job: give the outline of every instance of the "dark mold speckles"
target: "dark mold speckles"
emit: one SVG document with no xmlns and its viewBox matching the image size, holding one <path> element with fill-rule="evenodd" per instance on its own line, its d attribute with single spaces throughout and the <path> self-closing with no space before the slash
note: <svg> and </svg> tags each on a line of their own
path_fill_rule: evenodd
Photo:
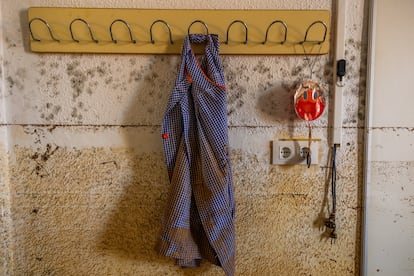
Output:
<svg viewBox="0 0 414 276">
<path fill-rule="evenodd" d="M 253 68 L 253 72 L 256 72 L 261 75 L 266 76 L 267 76 L 267 79 L 270 80 L 274 78 L 274 77 L 271 71 L 271 68 L 265 65 L 263 61 L 264 60 L 259 60 L 259 62 Z M 246 75 L 248 79 L 246 80 L 249 80 L 249 78 L 247 74 Z"/>
<path fill-rule="evenodd" d="M 329 63 L 329 67 L 328 65 L 325 66 L 324 71 L 324 78 L 327 80 L 329 80 L 329 83 L 333 82 L 333 69 L 331 65 Z"/>
<path fill-rule="evenodd" d="M 73 98 L 75 99 L 80 96 L 85 86 L 85 83 L 84 83 L 86 79 L 84 75 L 80 74 L 75 74 L 73 78 L 71 80 L 71 86 L 74 90 Z"/>
<path fill-rule="evenodd" d="M 50 121 L 52 121 L 55 117 L 57 115 L 61 112 L 61 108 L 62 109 L 60 105 L 53 105 L 53 104 L 49 102 L 45 104 L 45 106 L 40 110 L 44 110 L 44 114 L 43 112 L 40 116 L 43 120 L 44 119 L 49 122 Z"/>
<path fill-rule="evenodd" d="M 144 80 L 148 83 L 152 85 L 150 86 L 155 86 L 158 78 L 159 77 L 158 73 L 154 72 L 151 72 L 151 73 L 146 76 L 145 76 Z"/>
<path fill-rule="evenodd" d="M 6 37 L 5 36 L 4 40 L 7 45 L 7 48 L 15 48 L 16 46 L 16 44 L 12 42 L 11 42 L 10 38 Z"/>
<path fill-rule="evenodd" d="M 113 82 L 113 78 L 111 75 L 109 78 L 108 76 L 105 80 L 105 84 L 109 85 L 110 84 Z"/>
<path fill-rule="evenodd" d="M 38 85 L 40 90 L 52 97 L 59 95 L 60 90 L 58 89 L 59 83 L 63 76 L 59 72 L 59 62 L 51 62 L 48 64 L 45 60 L 41 60 L 33 65 L 38 69 L 38 74 L 41 76 L 35 80 Z"/>
<path fill-rule="evenodd" d="M 291 76 L 294 77 L 298 77 L 302 75 L 303 75 L 303 66 L 302 66 L 296 65 L 298 66 L 293 67 L 291 71 Z"/>
<path fill-rule="evenodd" d="M 71 86 L 73 89 L 73 99 L 75 99 L 79 97 L 83 91 L 85 87 L 85 83 L 87 80 L 87 75 L 81 71 L 78 67 L 80 63 L 78 62 L 80 61 L 75 61 L 67 65 L 67 71 L 66 69 L 67 74 L 72 78 L 70 78 Z"/>
<path fill-rule="evenodd" d="M 129 62 L 131 66 L 135 66 L 137 62 L 136 58 L 131 58 L 130 57 Z"/>
<path fill-rule="evenodd" d="M 83 118 L 82 114 L 79 113 L 77 108 L 75 106 L 73 109 L 72 107 L 71 117 L 78 120 L 79 121 L 81 121 Z"/>
<path fill-rule="evenodd" d="M 101 77 L 102 77 L 106 75 L 107 73 L 107 67 L 106 62 L 102 62 L 99 66 L 96 67 L 96 70 L 100 78 Z"/>
<path fill-rule="evenodd" d="M 95 71 L 93 69 L 90 69 L 86 70 L 86 75 L 91 78 L 94 78 L 95 76 Z"/>
<path fill-rule="evenodd" d="M 247 66 L 242 64 L 242 65 L 235 67 L 230 66 L 227 62 L 223 62 L 223 67 L 225 74 L 226 83 L 227 89 L 227 97 L 228 107 L 227 111 L 228 115 L 230 115 L 239 109 L 241 109 L 245 103 L 243 96 L 247 93 L 247 89 L 241 83 L 241 79 L 248 82 L 248 74 L 246 74 Z"/>
<path fill-rule="evenodd" d="M 39 128 L 29 127 L 31 126 L 27 126 L 23 128 L 24 133 L 25 133 L 29 135 L 33 136 L 35 145 L 36 144 L 40 144 L 42 139 L 46 138 L 45 137 L 45 134 L 43 129 Z"/>
<path fill-rule="evenodd" d="M 74 61 L 68 64 L 66 70 L 67 68 L 67 73 L 70 75 L 72 75 L 71 71 L 72 73 L 80 64 L 81 63 L 77 60 L 74 60 Z"/>
<path fill-rule="evenodd" d="M 318 61 L 319 57 L 306 57 L 302 59 L 301 58 L 301 63 L 294 66 L 291 71 L 291 75 L 293 78 L 302 80 L 309 79 L 320 79 L 322 78 L 323 70 L 321 70 L 320 65 Z"/>
<path fill-rule="evenodd" d="M 141 81 L 143 77 L 141 71 L 142 70 L 135 70 L 131 71 L 129 75 L 129 79 L 128 82 L 131 83 L 132 81 L 137 82 Z"/>
<path fill-rule="evenodd" d="M 121 82 L 114 83 L 116 80 L 112 77 L 111 64 L 106 62 L 101 62 L 97 65 L 90 66 L 88 69 L 82 66 L 79 60 L 76 59 L 66 65 L 66 72 L 70 79 L 70 85 L 72 89 L 72 97 L 73 101 L 77 101 L 82 95 L 92 95 L 95 93 L 104 91 L 108 89 L 117 89 L 121 88 Z M 78 115 L 74 116 L 78 119 L 82 117 Z M 119 70 L 123 70 L 120 67 Z"/>
<path fill-rule="evenodd" d="M 35 168 L 33 169 L 33 173 L 34 173 L 41 178 L 43 178 L 50 175 L 49 170 L 46 169 L 46 163 L 51 157 L 59 148 L 59 146 L 55 146 L 53 150 L 51 144 L 47 144 L 46 147 L 45 151 L 41 153 L 37 152 L 33 154 L 30 158 L 31 159 L 36 162 L 35 163 Z"/>
<path fill-rule="evenodd" d="M 229 116 L 230 115 L 237 110 L 241 108 L 244 104 L 243 95 L 247 92 L 246 88 L 241 86 L 237 84 L 230 84 L 228 87 L 228 92 L 227 96 L 228 108 L 227 112 Z"/>
<path fill-rule="evenodd" d="M 360 41 L 356 41 L 352 38 L 351 38 L 346 41 L 347 49 L 350 45 L 353 49 L 354 47 L 359 53 L 362 47 L 362 42 Z"/>
<path fill-rule="evenodd" d="M 407 202 L 409 207 L 412 208 L 414 207 L 414 196 L 409 196 L 407 198 L 406 196 L 403 200 L 403 201 Z M 404 190 L 403 186 L 402 188 L 401 186 L 402 190 Z M 413 211 L 412 213 L 414 213 Z"/>
<path fill-rule="evenodd" d="M 352 109 L 347 113 L 348 117 L 344 123 L 349 123 L 354 124 L 356 123 L 361 126 L 365 124 L 365 112 L 366 74 L 366 62 L 367 58 L 366 51 L 367 45 L 366 41 L 357 41 L 351 38 L 346 41 L 346 45 L 345 58 L 347 61 L 347 66 L 346 83 L 348 84 L 348 88 L 345 93 L 351 93 L 353 98 L 357 99 L 358 105 L 354 105 Z"/>
<path fill-rule="evenodd" d="M 360 63 L 360 60 L 365 60 L 366 58 L 366 53 L 365 49 L 366 47 L 366 43 L 362 43 L 361 41 L 356 41 L 352 38 L 351 38 L 346 41 L 346 45 L 345 58 L 347 61 L 347 73 L 348 79 L 357 79 L 364 76 L 363 75 L 362 73 L 366 71 L 365 68 L 365 62 Z M 361 56 L 359 59 L 357 56 L 359 53 Z"/>
<path fill-rule="evenodd" d="M 52 108 L 52 113 L 54 114 L 58 114 L 61 110 L 61 106 L 57 105 Z"/>
<path fill-rule="evenodd" d="M 12 76 L 8 76 L 6 79 L 9 85 L 10 90 L 11 89 L 16 88 L 20 90 L 23 90 L 24 88 L 24 82 L 27 77 L 27 73 L 26 68 L 18 68 L 14 74 L 13 73 L 13 78 Z"/>
<path fill-rule="evenodd" d="M 12 77 L 8 76 L 6 79 L 7 83 L 8 83 L 8 87 L 11 89 L 14 87 L 15 83 L 15 82 Z"/>
<path fill-rule="evenodd" d="M 259 74 L 264 74 L 270 72 L 270 68 L 264 65 L 264 64 L 263 60 L 259 60 L 259 61 L 256 66 L 253 67 L 253 71 L 256 72 L 261 73 Z"/>
<path fill-rule="evenodd" d="M 41 119 L 45 119 L 46 121 L 50 121 L 54 119 L 54 114 L 52 113 L 47 114 L 49 115 L 45 115 L 43 112 L 40 116 Z"/>
<path fill-rule="evenodd" d="M 58 86 L 60 79 L 61 81 L 61 76 L 56 74 L 51 74 L 46 83 L 47 88 L 51 89 L 51 95 L 54 97 L 58 95 L 59 95 L 59 91 Z"/>
<path fill-rule="evenodd" d="M 59 63 L 57 62 L 52 62 L 49 64 L 50 68 L 50 69 L 55 70 L 59 68 Z"/>
<path fill-rule="evenodd" d="M 19 89 L 17 90 L 22 90 L 24 89 L 24 85 L 23 84 L 19 79 L 9 76 L 7 78 L 6 76 L 7 85 L 9 89 L 10 92 L 8 93 L 11 95 L 13 94 L 12 91 L 15 88 Z"/>
<path fill-rule="evenodd" d="M 118 80 L 112 85 L 112 89 L 115 90 L 127 91 L 128 90 L 126 85 L 124 84 L 126 83 L 121 82 Z"/>
<path fill-rule="evenodd" d="M 44 60 L 44 56 L 42 56 L 40 61 L 36 64 L 36 67 L 44 67 L 46 65 L 46 61 Z"/>
</svg>

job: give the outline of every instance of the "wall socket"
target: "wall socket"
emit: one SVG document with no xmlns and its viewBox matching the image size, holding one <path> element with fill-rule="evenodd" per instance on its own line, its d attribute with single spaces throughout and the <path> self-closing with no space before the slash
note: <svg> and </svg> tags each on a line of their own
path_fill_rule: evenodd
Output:
<svg viewBox="0 0 414 276">
<path fill-rule="evenodd" d="M 319 162 L 319 140 L 312 140 L 309 150 L 309 144 L 308 140 L 300 139 L 285 139 L 283 140 L 273 141 L 273 164 L 282 165 L 294 165 L 301 164 L 306 165 L 306 157 L 310 150 L 311 162 L 312 165 L 317 165 Z"/>
</svg>

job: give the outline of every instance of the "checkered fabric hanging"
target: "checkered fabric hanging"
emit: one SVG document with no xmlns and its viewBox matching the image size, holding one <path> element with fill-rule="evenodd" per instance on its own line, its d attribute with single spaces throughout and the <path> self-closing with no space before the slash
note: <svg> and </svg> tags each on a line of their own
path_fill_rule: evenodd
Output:
<svg viewBox="0 0 414 276">
<path fill-rule="evenodd" d="M 217 35 L 190 34 L 185 38 L 182 50 L 182 60 L 174 88 L 171 94 L 162 126 L 162 138 L 167 167 L 170 178 L 170 193 L 162 225 L 162 233 L 160 238 L 159 249 L 161 254 L 175 258 L 178 265 L 185 267 L 191 267 L 198 266 L 201 259 L 206 259 L 215 264 L 221 266 L 227 275 L 234 275 L 235 251 L 234 212 L 235 206 L 229 154 L 225 80 L 219 54 L 219 43 Z M 203 43 L 205 47 L 205 54 L 199 61 L 191 48 L 191 43 Z"/>
</svg>

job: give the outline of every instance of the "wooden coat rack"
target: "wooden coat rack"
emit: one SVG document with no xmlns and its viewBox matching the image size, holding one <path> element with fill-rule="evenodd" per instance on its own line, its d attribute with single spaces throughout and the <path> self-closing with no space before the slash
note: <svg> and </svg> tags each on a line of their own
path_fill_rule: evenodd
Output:
<svg viewBox="0 0 414 276">
<path fill-rule="evenodd" d="M 330 12 L 326 10 L 189 10 L 155 9 L 119 9 L 97 8 L 61 8 L 33 7 L 28 9 L 28 15 L 30 38 L 30 47 L 33 52 L 78 53 L 116 53 L 159 54 L 180 54 L 183 40 L 188 33 L 205 33 L 218 34 L 221 44 L 220 54 L 253 54 L 257 55 L 290 54 L 325 54 L 329 52 L 330 32 Z"/>
</svg>

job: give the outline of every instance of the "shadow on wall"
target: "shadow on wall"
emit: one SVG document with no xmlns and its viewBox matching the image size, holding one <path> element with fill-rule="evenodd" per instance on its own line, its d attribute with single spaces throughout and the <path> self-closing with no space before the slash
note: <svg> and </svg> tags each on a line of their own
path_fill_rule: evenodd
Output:
<svg viewBox="0 0 414 276">
<path fill-rule="evenodd" d="M 130 156 L 131 162 L 128 166 L 127 170 L 132 170 L 131 175 L 124 177 L 119 177 L 124 181 L 113 185 L 120 185 L 121 195 L 117 200 L 106 224 L 98 246 L 99 251 L 103 251 L 104 255 L 108 255 L 117 263 L 123 263 L 117 260 L 127 260 L 143 262 L 161 262 L 154 249 L 159 230 L 165 199 L 166 192 L 159 189 L 151 189 L 150 184 L 158 180 L 159 172 L 154 171 L 160 167 L 155 160 L 149 161 L 145 160 L 146 156 Z M 149 170 L 143 178 L 138 175 L 143 170 Z M 149 163 L 154 163 L 154 168 L 149 168 Z M 124 267 L 124 272 L 128 272 L 128 267 Z M 155 176 L 152 178 L 147 178 L 151 174 Z"/>
<path fill-rule="evenodd" d="M 291 87 L 276 86 L 260 94 L 258 100 L 256 108 L 259 112 L 265 119 L 282 123 L 292 123 L 296 120 L 296 115 L 294 109 L 292 92 L 295 89 Z"/>
<path fill-rule="evenodd" d="M 146 122 L 153 117 L 150 113 L 154 106 L 161 105 L 157 102 L 166 103 L 171 85 L 162 87 L 156 85 L 157 79 L 165 72 L 171 69 L 168 64 L 159 58 L 151 58 L 148 68 L 138 71 L 132 71 L 138 86 L 133 93 L 133 97 L 126 112 L 121 130 L 125 138 L 128 152 L 127 157 L 128 161 L 123 163 L 126 167 L 117 170 L 125 174 L 114 177 L 123 181 L 114 184 L 120 187 L 120 195 L 106 224 L 105 229 L 100 239 L 99 249 L 115 259 L 128 259 L 133 262 L 144 263 L 150 262 L 154 265 L 161 263 L 165 264 L 166 260 L 157 254 L 155 249 L 160 229 L 162 217 L 168 192 L 168 182 L 161 150 L 160 126 L 161 120 Z M 150 152 L 153 147 L 158 148 L 158 152 Z M 130 271 L 126 266 L 124 272 Z M 172 78 L 165 81 L 173 82 Z M 153 137 L 160 138 L 152 140 Z"/>
<path fill-rule="evenodd" d="M 166 207 L 169 189 L 169 183 L 161 143 L 161 125 L 168 99 L 174 84 L 179 60 L 172 57 L 156 56 L 150 58 L 150 64 L 143 70 L 137 72 L 138 86 L 130 103 L 128 112 L 125 113 L 124 124 L 128 126 L 123 127 L 129 153 L 128 158 L 127 169 L 119 169 L 120 172 L 130 171 L 125 175 L 118 175 L 116 179 L 122 179 L 121 183 L 114 183 L 120 186 L 122 190 L 118 200 L 99 240 L 98 250 L 103 251 L 105 256 L 112 259 L 116 266 L 120 266 L 117 270 L 110 268 L 117 272 L 130 273 L 141 275 L 157 275 L 169 273 L 188 275 L 198 274 L 212 269 L 212 265 L 204 262 L 200 268 L 182 270 L 174 265 L 174 261 L 158 254 L 156 248 L 161 229 L 162 218 Z M 130 267 L 123 265 L 126 261 L 130 263 Z M 151 121 L 147 122 L 148 118 L 157 118 Z"/>
<path fill-rule="evenodd" d="M 20 21 L 20 26 L 23 31 L 21 33 L 22 37 L 23 45 L 25 52 L 31 52 L 30 49 L 29 40 L 30 42 L 30 36 L 28 30 L 27 32 L 29 23 L 28 20 L 28 13 L 27 9 L 23 9 L 21 10 L 20 11 L 19 17 Z"/>
</svg>

